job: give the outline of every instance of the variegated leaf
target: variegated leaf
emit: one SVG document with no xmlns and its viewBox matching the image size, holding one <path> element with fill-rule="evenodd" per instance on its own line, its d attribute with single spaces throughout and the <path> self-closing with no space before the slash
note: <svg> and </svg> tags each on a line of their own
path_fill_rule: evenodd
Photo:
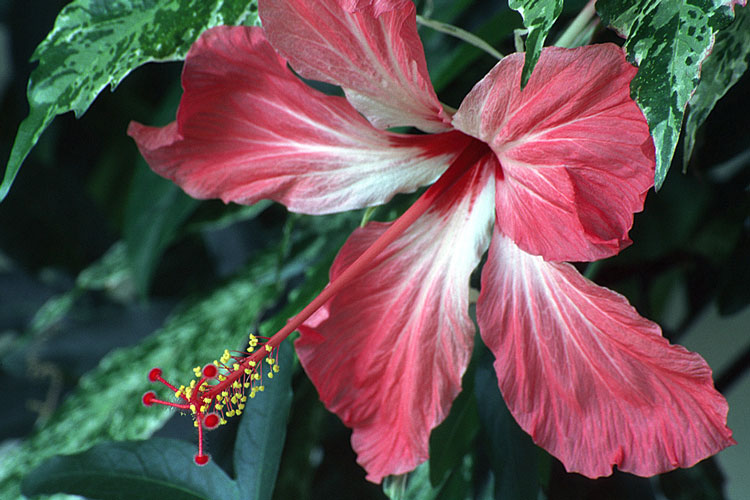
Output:
<svg viewBox="0 0 750 500">
<path fill-rule="evenodd" d="M 526 52 L 524 65 L 521 78 L 521 88 L 525 87 L 540 56 L 543 45 L 550 29 L 562 11 L 563 0 L 509 0 L 509 7 L 519 12 L 523 18 L 524 25 L 528 31 L 526 42 Z"/>
<path fill-rule="evenodd" d="M 656 161 L 655 184 L 657 189 L 662 185 L 670 165 L 680 133 L 682 121 L 687 103 L 698 84 L 701 65 L 711 51 L 717 31 L 732 21 L 733 7 L 740 0 L 696 0 L 692 1 L 626 0 L 599 0 L 596 4 L 597 11 L 605 24 L 609 25 L 627 39 L 625 45 L 629 59 L 640 67 L 631 85 L 631 92 L 646 116 L 656 149 Z"/>
<path fill-rule="evenodd" d="M 694 93 L 689 102 L 687 117 L 685 123 L 685 133 L 683 161 L 685 166 L 690 160 L 695 143 L 695 137 L 698 130 L 705 121 L 717 102 L 740 78 L 746 71 L 750 62 L 750 7 L 737 9 L 735 21 L 728 27 L 718 32 L 713 50 L 706 60 L 701 70 L 701 79 Z"/>
<path fill-rule="evenodd" d="M 208 27 L 223 24 L 253 24 L 257 22 L 257 1 L 244 0 L 76 0 L 65 7 L 58 16 L 53 29 L 32 55 L 32 61 L 39 61 L 39 65 L 30 76 L 27 93 L 30 110 L 29 115 L 20 125 L 0 187 L 0 202 L 5 198 L 23 162 L 43 132 L 57 115 L 70 111 L 81 117 L 96 97 L 108 84 L 114 89 L 130 71 L 148 62 L 179 60 L 183 58 L 193 41 Z"/>
</svg>

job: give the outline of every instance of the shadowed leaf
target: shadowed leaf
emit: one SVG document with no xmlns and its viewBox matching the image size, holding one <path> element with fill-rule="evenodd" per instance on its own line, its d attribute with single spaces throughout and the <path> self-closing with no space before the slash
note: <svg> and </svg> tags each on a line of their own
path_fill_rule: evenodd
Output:
<svg viewBox="0 0 750 500">
<path fill-rule="evenodd" d="M 148 441 L 101 443 L 80 454 L 54 457 L 46 461 L 29 474 L 23 482 L 22 491 L 27 496 L 58 493 L 74 494 L 102 500 L 125 500 L 135 498 L 143 500 L 197 500 L 207 498 L 219 498 L 230 500 L 240 498 L 238 486 L 218 466 L 211 462 L 202 467 L 195 466 L 193 460 L 196 448 L 188 442 L 156 438 Z"/>
<path fill-rule="evenodd" d="M 30 110 L 29 115 L 20 125 L 0 187 L 0 202 L 5 198 L 23 162 L 46 128 L 57 115 L 73 110 L 78 118 L 85 112 L 98 94 L 109 84 L 113 90 L 130 71 L 148 62 L 157 61 L 172 61 L 182 59 L 191 45 L 206 28 L 222 24 L 253 24 L 257 22 L 256 1 L 238 0 L 75 0 L 64 8 L 58 16 L 53 29 L 32 55 L 32 61 L 38 61 L 39 65 L 30 76 L 27 94 Z"/>
<path fill-rule="evenodd" d="M 695 137 L 698 130 L 705 121 L 717 102 L 740 78 L 746 71 L 750 62 L 750 7 L 737 9 L 735 22 L 718 32 L 713 50 L 707 58 L 701 69 L 702 77 L 693 95 L 690 99 L 687 117 L 685 123 L 685 136 L 683 162 L 685 166 L 689 163 L 695 143 Z"/>
</svg>

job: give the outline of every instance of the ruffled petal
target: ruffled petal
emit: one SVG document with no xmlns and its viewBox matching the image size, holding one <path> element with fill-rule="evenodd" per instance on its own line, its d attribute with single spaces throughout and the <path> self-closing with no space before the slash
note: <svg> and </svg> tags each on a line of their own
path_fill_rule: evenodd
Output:
<svg viewBox="0 0 750 500">
<path fill-rule="evenodd" d="M 664 339 L 657 325 L 641 317 L 623 296 L 585 280 L 570 264 L 551 263 L 525 252 L 496 229 L 482 276 L 482 287 L 477 306 L 477 317 L 483 339 L 496 356 L 495 366 L 501 390 L 511 412 L 520 425 L 540 445 L 562 461 L 568 471 L 578 472 L 592 478 L 611 474 L 613 464 L 621 470 L 644 476 L 662 473 L 678 467 L 688 467 L 734 443 L 726 423 L 728 407 L 726 401 L 713 387 L 711 371 L 702 357 Z"/>
<path fill-rule="evenodd" d="M 504 176 L 498 176 L 496 191 L 499 226 L 524 250 L 552 261 L 590 261 L 614 255 L 630 243 L 627 234 L 632 225 L 634 213 L 642 209 L 645 196 L 654 179 L 654 149 L 645 118 L 630 96 L 629 85 L 637 70 L 626 61 L 622 49 L 612 43 L 571 49 L 545 48 L 528 84 L 522 92 L 519 84 L 524 54 L 507 56 L 469 93 L 452 120 L 457 128 L 490 144 L 500 160 Z"/>
<path fill-rule="evenodd" d="M 260 0 L 259 11 L 263 24 L 274 47 L 289 60 L 294 70 L 306 78 L 322 81 L 341 86 L 350 102 L 377 127 L 414 126 L 429 133 L 450 130 L 449 118 L 439 102 L 429 79 L 423 48 L 416 29 L 415 7 L 411 1 L 398 0 L 366 2 L 362 1 L 322 0 L 311 2 L 307 0 Z"/>
<path fill-rule="evenodd" d="M 301 336 L 296 345 L 300 360 L 328 409 L 336 413 L 353 430 L 352 445 L 370 481 L 380 482 L 384 476 L 408 472 L 427 459 L 430 431 L 444 419 L 461 386 L 461 379 L 470 358 L 475 328 L 468 314 L 469 278 L 489 242 L 493 217 L 494 186 L 487 168 L 474 168 L 396 240 L 385 248 L 366 273 L 356 278 L 346 290 L 335 296 L 300 329 Z M 355 231 L 337 257 L 331 270 L 331 280 L 335 279 L 385 231 L 391 224 L 372 223 Z"/>
<path fill-rule="evenodd" d="M 187 56 L 183 77 L 184 92 L 176 122 L 161 129 L 132 123 L 128 132 L 136 141 L 141 152 L 155 172 L 174 181 L 195 198 L 217 198 L 249 205 L 267 197 L 281 203 L 294 211 L 313 214 L 336 212 L 385 203 L 397 192 L 410 192 L 435 180 L 471 138 L 457 132 L 421 136 L 395 134 L 375 129 L 341 97 L 327 96 L 307 86 L 292 73 L 266 40 L 261 28 L 220 27 L 207 31 L 194 45 Z"/>
</svg>

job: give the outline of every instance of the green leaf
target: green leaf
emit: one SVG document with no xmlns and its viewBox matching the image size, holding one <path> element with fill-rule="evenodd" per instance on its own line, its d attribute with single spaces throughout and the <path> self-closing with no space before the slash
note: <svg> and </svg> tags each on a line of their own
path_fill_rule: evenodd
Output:
<svg viewBox="0 0 750 500">
<path fill-rule="evenodd" d="M 266 390 L 247 402 L 237 435 L 234 451 L 234 465 L 238 484 L 241 485 L 241 498 L 251 500 L 270 500 L 273 493 L 284 443 L 288 417 L 292 399 L 291 381 L 294 368 L 294 357 L 291 344 L 287 341 L 280 346 L 279 363 L 280 371 L 266 383 Z"/>
<path fill-rule="evenodd" d="M 409 473 L 397 476 L 390 476 L 386 477 L 383 483 L 383 493 L 391 500 L 436 500 L 440 492 L 441 487 L 433 487 L 430 481 L 430 476 L 429 463 L 423 463 L 413 471 Z"/>
<path fill-rule="evenodd" d="M 383 483 L 383 492 L 391 500 L 477 500 L 478 496 L 473 490 L 471 482 L 473 467 L 473 458 L 472 454 L 465 454 L 461 460 L 438 485 L 433 486 L 430 477 L 430 462 L 425 462 L 409 473 L 397 476 L 387 476 Z"/>
<path fill-rule="evenodd" d="M 128 265 L 125 245 L 121 241 L 116 243 L 97 261 L 87 268 L 80 272 L 76 280 L 76 288 L 83 290 L 94 290 L 105 291 L 112 295 L 125 298 L 131 296 L 133 276 Z"/>
<path fill-rule="evenodd" d="M 123 236 L 126 245 L 129 264 L 135 279 L 134 283 L 136 290 L 141 297 L 146 296 L 155 270 L 163 253 L 169 245 L 177 237 L 184 222 L 198 207 L 200 202 L 186 195 L 176 184 L 152 172 L 143 158 L 139 154 L 134 175 L 128 193 L 123 222 Z M 153 117 L 156 123 L 165 123 L 173 119 L 182 93 L 180 86 L 176 82 Z"/>
<path fill-rule="evenodd" d="M 509 6 L 520 13 L 523 18 L 524 25 L 528 31 L 526 42 L 526 49 L 524 65 L 521 80 L 521 88 L 525 87 L 540 56 L 544 42 L 552 26 L 562 11 L 563 0 L 509 0 Z"/>
<path fill-rule="evenodd" d="M 711 457 L 687 469 L 677 469 L 659 476 L 659 485 L 664 496 L 670 500 L 682 500 L 703 499 L 722 500 L 726 498 L 724 491 L 726 480 L 714 457 Z"/>
<path fill-rule="evenodd" d="M 498 383 L 489 352 L 477 366 L 475 380 L 475 390 L 481 424 L 480 441 L 485 443 L 495 477 L 495 498 L 507 500 L 520 500 L 537 498 L 539 489 L 538 461 L 537 457 L 538 451 L 531 439 L 517 424 L 508 410 L 498 388 Z"/>
<path fill-rule="evenodd" d="M 171 242 L 175 239 L 181 226 L 199 205 L 199 201 L 189 197 L 175 184 L 158 176 L 144 166 L 136 169 L 126 208 L 123 235 L 126 242 L 129 261 L 136 281 L 136 288 L 141 297 L 146 295 L 154 272 L 161 256 Z"/>
<path fill-rule="evenodd" d="M 717 102 L 740 78 L 746 71 L 750 62 L 750 8 L 746 7 L 737 9 L 735 21 L 725 29 L 719 29 L 712 52 L 706 59 L 701 69 L 702 77 L 693 95 L 689 100 L 687 117 L 685 123 L 685 133 L 683 165 L 687 166 L 693 151 L 697 131 L 705 121 Z"/>
<path fill-rule="evenodd" d="M 433 486 L 437 486 L 443 483 L 453 470 L 460 468 L 465 454 L 473 448 L 479 427 L 479 419 L 477 411 L 477 404 L 473 389 L 473 380 L 467 385 L 465 376 L 465 382 L 462 391 L 456 399 L 446 420 L 433 430 L 430 436 L 430 481 Z M 473 378 L 473 372 L 466 375 Z"/>
<path fill-rule="evenodd" d="M 32 61 L 39 61 L 39 65 L 30 76 L 27 93 L 30 109 L 29 115 L 20 125 L 0 187 L 0 202 L 5 198 L 23 162 L 43 132 L 57 115 L 70 111 L 81 117 L 98 94 L 108 85 L 114 89 L 130 71 L 146 63 L 154 61 L 172 61 L 182 59 L 191 45 L 206 28 L 222 24 L 253 24 L 257 22 L 257 2 L 244 0 L 75 0 L 65 7 L 58 16 L 53 29 L 32 55 Z"/>
<path fill-rule="evenodd" d="M 648 0 L 599 0 L 596 4 L 597 11 L 604 22 L 626 38 L 625 46 L 629 60 L 638 65 L 639 69 L 631 84 L 631 94 L 639 105 L 647 119 L 656 150 L 655 186 L 658 190 L 663 183 L 671 163 L 678 139 L 687 102 L 697 86 L 701 65 L 711 51 L 716 31 L 731 22 L 731 10 L 727 5 L 735 0 L 697 0 L 693 2 Z"/>
<path fill-rule="evenodd" d="M 30 473 L 22 483 L 22 492 L 28 496 L 58 493 L 74 494 L 104 500 L 127 500 L 135 498 L 143 500 L 182 500 L 216 498 L 231 500 L 240 498 L 239 487 L 222 469 L 212 462 L 202 467 L 195 467 L 193 460 L 196 448 L 189 443 L 176 440 L 155 438 L 148 441 L 101 443 L 80 454 L 54 457 L 46 461 Z"/>
</svg>

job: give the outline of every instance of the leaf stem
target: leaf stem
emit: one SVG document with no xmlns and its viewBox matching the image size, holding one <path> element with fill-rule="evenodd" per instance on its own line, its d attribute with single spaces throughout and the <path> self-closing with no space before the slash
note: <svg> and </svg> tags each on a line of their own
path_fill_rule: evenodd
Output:
<svg viewBox="0 0 750 500">
<path fill-rule="evenodd" d="M 499 60 L 504 57 L 501 53 L 496 50 L 489 44 L 475 35 L 462 29 L 452 25 L 417 15 L 416 18 L 418 24 L 428 27 L 436 31 L 450 35 L 478 48 L 486 52 Z"/>
<path fill-rule="evenodd" d="M 591 30 L 589 24 L 596 15 L 596 11 L 594 5 L 596 0 L 589 0 L 585 7 L 578 14 L 554 44 L 555 46 L 567 48 L 572 48 L 578 46 L 578 42 L 584 33 Z"/>
</svg>

